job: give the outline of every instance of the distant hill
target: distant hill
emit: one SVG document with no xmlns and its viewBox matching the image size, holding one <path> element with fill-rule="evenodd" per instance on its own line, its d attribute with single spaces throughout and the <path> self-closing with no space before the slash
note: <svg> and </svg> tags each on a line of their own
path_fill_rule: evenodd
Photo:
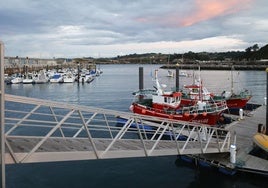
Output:
<svg viewBox="0 0 268 188">
<path fill-rule="evenodd" d="M 152 64 L 157 63 L 164 64 L 168 62 L 169 60 L 169 64 L 175 64 L 179 62 L 179 61 L 190 62 L 192 63 L 198 61 L 253 61 L 263 59 L 268 59 L 268 44 L 260 48 L 259 48 L 257 44 L 254 45 L 250 47 L 249 47 L 243 51 L 238 51 L 216 52 L 193 52 L 191 51 L 181 54 L 174 53 L 174 54 L 149 53 L 143 54 L 133 54 L 122 56 L 118 56 L 112 59 L 116 62 L 123 63 L 150 63 Z"/>
<path fill-rule="evenodd" d="M 266 45 L 258 50 L 259 51 L 252 52 L 250 56 L 250 59 L 258 59 L 256 60 L 264 59 L 268 59 L 268 44 Z"/>
</svg>

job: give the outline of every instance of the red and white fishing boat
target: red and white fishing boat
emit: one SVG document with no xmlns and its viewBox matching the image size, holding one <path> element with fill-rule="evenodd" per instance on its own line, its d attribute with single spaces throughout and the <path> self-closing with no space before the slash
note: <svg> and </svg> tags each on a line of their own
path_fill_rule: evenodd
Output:
<svg viewBox="0 0 268 188">
<path fill-rule="evenodd" d="M 203 102 L 205 100 L 213 100 L 215 101 L 226 100 L 227 105 L 229 109 L 237 109 L 244 108 L 249 100 L 250 100 L 252 96 L 248 90 L 244 90 L 239 93 L 240 94 L 235 94 L 232 88 L 231 92 L 228 92 L 224 91 L 219 95 L 217 95 L 208 91 L 204 86 L 203 87 L 202 81 L 200 85 L 198 81 L 197 83 L 191 85 L 187 85 L 183 87 L 188 91 L 184 92 L 183 93 L 182 100 L 182 104 L 187 105 L 191 105 L 193 101 L 193 99 L 198 100 L 202 98 Z"/>
<path fill-rule="evenodd" d="M 226 100 L 221 100 L 216 102 L 207 100 L 199 100 L 191 99 L 191 105 L 183 104 L 182 96 L 182 92 L 164 91 L 164 86 L 160 84 L 157 77 L 157 69 L 155 72 L 155 76 L 156 90 L 153 92 L 144 90 L 133 93 L 135 94 L 135 100 L 130 107 L 130 110 L 135 113 L 145 115 L 172 119 L 185 121 L 196 122 L 211 125 L 216 125 L 219 119 L 222 112 L 227 109 Z"/>
</svg>

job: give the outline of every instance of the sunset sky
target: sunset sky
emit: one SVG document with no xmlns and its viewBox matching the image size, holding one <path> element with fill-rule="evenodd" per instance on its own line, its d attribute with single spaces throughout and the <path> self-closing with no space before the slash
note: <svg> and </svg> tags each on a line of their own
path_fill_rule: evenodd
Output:
<svg viewBox="0 0 268 188">
<path fill-rule="evenodd" d="M 204 51 L 211 52 L 217 52 L 238 50 L 243 51 L 248 47 L 258 43 L 260 47 L 268 43 L 268 0 L 135 0 L 131 1 L 123 0 L 63 0 L 59 1 L 43 0 L 10 0 L 0 4 L 0 40 L 5 43 L 5 56 L 13 56 L 45 58 L 60 57 L 114 57 L 118 55 L 149 53 L 184 53 L 189 51 L 198 52 Z"/>
</svg>

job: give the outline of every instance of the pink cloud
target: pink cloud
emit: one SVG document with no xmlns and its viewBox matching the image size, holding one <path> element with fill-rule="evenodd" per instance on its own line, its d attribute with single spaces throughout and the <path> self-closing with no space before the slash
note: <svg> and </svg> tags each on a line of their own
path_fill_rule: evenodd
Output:
<svg viewBox="0 0 268 188">
<path fill-rule="evenodd" d="M 189 26 L 199 22 L 202 21 L 208 20 L 215 17 L 223 15 L 235 13 L 244 8 L 251 2 L 254 0 L 195 0 L 195 7 L 196 7 L 193 11 L 189 13 L 189 16 L 185 17 L 184 18 L 180 20 L 180 25 L 185 26 Z"/>
</svg>

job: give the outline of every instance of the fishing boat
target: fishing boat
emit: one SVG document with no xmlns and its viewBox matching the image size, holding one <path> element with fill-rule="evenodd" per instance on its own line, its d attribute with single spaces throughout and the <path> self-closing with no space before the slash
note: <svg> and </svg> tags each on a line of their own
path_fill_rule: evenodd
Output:
<svg viewBox="0 0 268 188">
<path fill-rule="evenodd" d="M 156 69 L 155 74 L 156 92 L 135 92 L 135 101 L 131 104 L 130 109 L 133 113 L 164 118 L 186 121 L 201 123 L 211 125 L 216 125 L 223 111 L 227 109 L 226 100 L 216 101 L 218 102 L 212 101 L 208 101 L 198 100 L 192 99 L 192 105 L 186 104 L 182 104 L 182 93 L 177 91 L 164 91 L 164 86 L 160 85 L 159 81 L 157 77 L 157 71 Z"/>
<path fill-rule="evenodd" d="M 186 85 L 184 86 L 185 92 L 183 92 L 182 101 L 183 104 L 191 104 L 193 101 L 193 99 L 198 99 L 199 101 L 202 95 L 202 100 L 212 100 L 217 101 L 226 100 L 227 105 L 229 109 L 237 109 L 244 108 L 249 100 L 250 100 L 252 96 L 248 90 L 244 90 L 239 93 L 240 94 L 235 94 L 232 89 L 232 92 L 228 92 L 224 91 L 219 95 L 209 92 L 207 88 L 203 86 L 202 82 L 198 81 L 191 85 Z"/>
<path fill-rule="evenodd" d="M 228 107 L 231 109 L 237 109 L 244 108 L 249 100 L 252 98 L 251 92 L 250 91 L 246 89 L 240 90 L 240 92 L 236 92 L 233 90 L 239 90 L 238 88 L 234 88 L 234 78 L 233 74 L 234 70 L 234 68 L 232 65 L 231 72 L 231 77 L 230 75 L 231 81 L 231 87 L 230 91 L 224 91 L 219 95 L 215 95 L 214 98 L 216 100 L 221 99 L 225 99 L 227 102 Z"/>
</svg>

